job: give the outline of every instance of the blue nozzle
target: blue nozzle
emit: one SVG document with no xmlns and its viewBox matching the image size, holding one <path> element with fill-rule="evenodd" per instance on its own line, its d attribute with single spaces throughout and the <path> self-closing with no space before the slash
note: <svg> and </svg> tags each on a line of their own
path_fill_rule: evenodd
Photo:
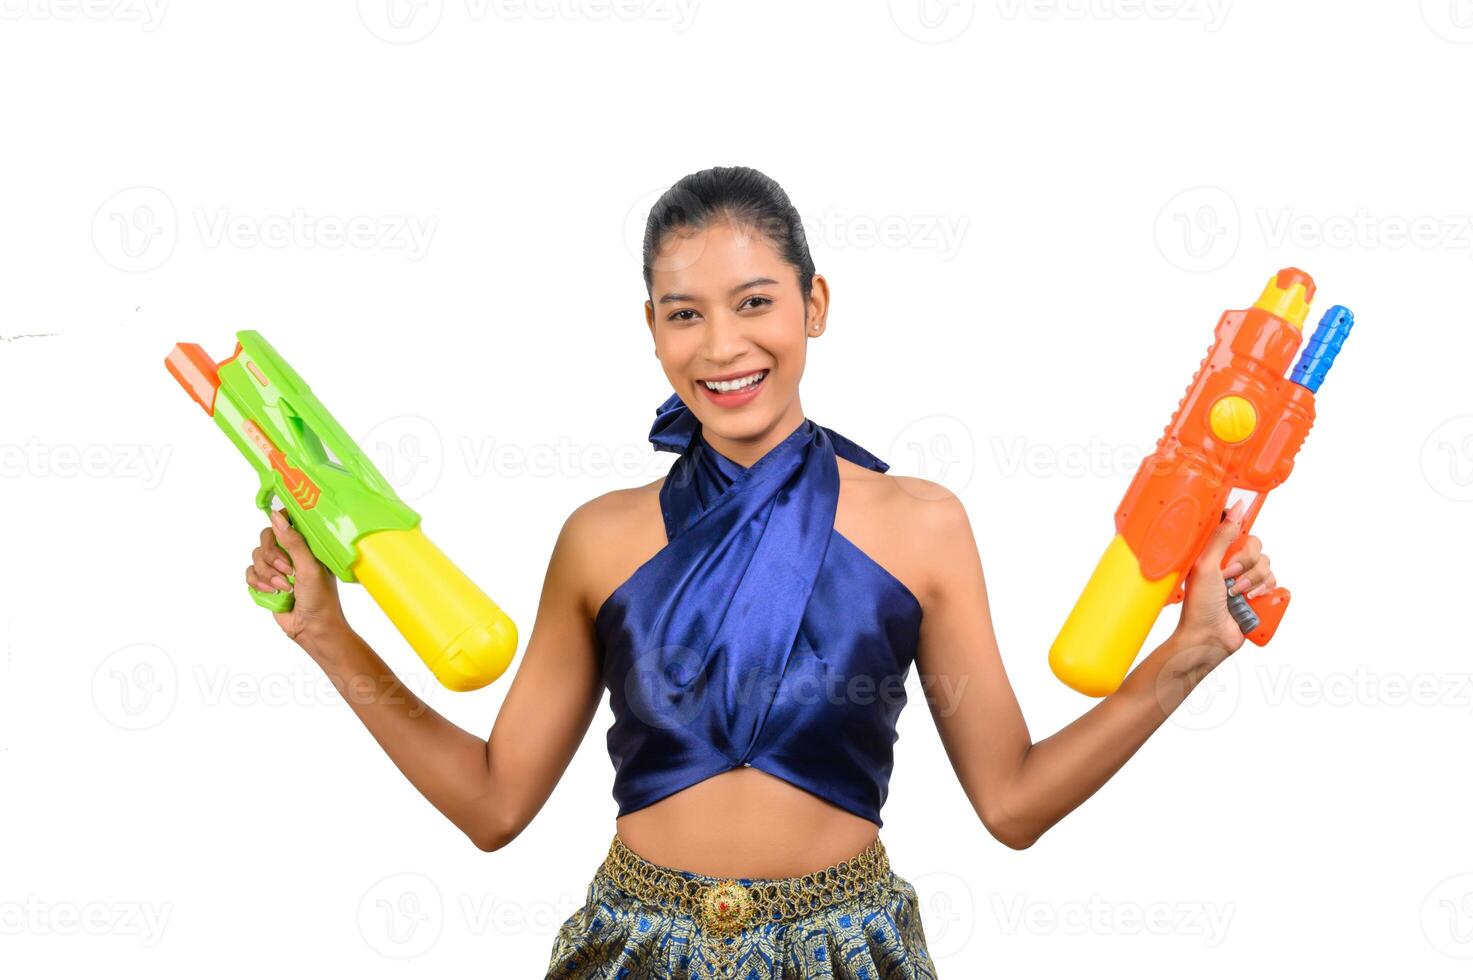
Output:
<svg viewBox="0 0 1473 980">
<path fill-rule="evenodd" d="M 1321 319 L 1317 328 L 1290 374 L 1289 380 L 1313 392 L 1317 392 L 1340 350 L 1354 323 L 1354 314 L 1344 306 L 1336 305 L 1327 310 Z"/>
</svg>

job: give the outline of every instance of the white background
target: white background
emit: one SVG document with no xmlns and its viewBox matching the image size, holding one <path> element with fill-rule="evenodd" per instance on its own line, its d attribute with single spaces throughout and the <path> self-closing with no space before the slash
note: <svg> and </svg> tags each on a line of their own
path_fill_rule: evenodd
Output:
<svg viewBox="0 0 1473 980">
<path fill-rule="evenodd" d="M 908 472 L 945 482 L 965 498 L 985 563 L 998 641 L 1036 740 L 1092 706 L 1049 674 L 1045 651 L 1110 533 L 1112 509 L 1179 399 L 1223 309 L 1249 306 L 1275 269 L 1298 263 L 1319 281 L 1316 311 L 1344 302 L 1359 316 L 1294 474 L 1255 527 L 1295 602 L 1270 648 L 1244 647 L 1098 794 L 1023 853 L 990 839 L 962 795 L 919 697 L 904 714 L 883 834 L 898 870 L 916 884 L 941 977 L 1275 977 L 1308 971 L 1464 977 L 1473 954 L 1473 867 L 1467 751 L 1473 716 L 1466 623 L 1468 529 L 1473 507 L 1473 397 L 1467 384 L 1473 255 L 1466 102 L 1473 70 L 1473 7 L 1465 0 L 1393 3 L 947 0 L 809 4 L 704 0 L 434 0 L 325 4 L 0 0 L 0 335 L 0 457 L 5 529 L 0 576 L 0 971 L 9 976 L 541 977 L 557 924 L 577 906 L 614 829 L 604 708 L 543 813 L 503 852 L 480 853 L 409 786 L 309 662 L 246 597 L 241 577 L 260 526 L 250 470 L 161 366 L 173 342 L 192 339 L 224 358 L 238 328 L 260 328 L 424 515 L 428 532 L 528 630 L 556 529 L 582 500 L 657 477 L 673 457 L 648 450 L 648 421 L 669 392 L 642 321 L 637 238 L 652 197 L 684 174 L 715 164 L 752 164 L 782 182 L 803 214 L 834 305 L 803 382 L 804 410 Z M 344 588 L 352 622 L 442 713 L 485 736 L 509 682 L 467 695 L 441 690 L 361 590 Z"/>
</svg>

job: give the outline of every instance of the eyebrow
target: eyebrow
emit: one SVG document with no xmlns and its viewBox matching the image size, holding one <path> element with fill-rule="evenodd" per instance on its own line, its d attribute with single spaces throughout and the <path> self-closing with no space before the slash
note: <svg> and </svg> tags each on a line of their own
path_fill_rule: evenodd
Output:
<svg viewBox="0 0 1473 980">
<path fill-rule="evenodd" d="M 741 292 L 761 285 L 778 285 L 777 280 L 765 276 L 752 279 L 733 288 L 729 291 L 729 295 Z M 696 297 L 690 294 L 674 293 L 668 293 L 661 296 L 658 302 L 662 304 L 676 302 L 688 302 L 695 301 Z"/>
</svg>

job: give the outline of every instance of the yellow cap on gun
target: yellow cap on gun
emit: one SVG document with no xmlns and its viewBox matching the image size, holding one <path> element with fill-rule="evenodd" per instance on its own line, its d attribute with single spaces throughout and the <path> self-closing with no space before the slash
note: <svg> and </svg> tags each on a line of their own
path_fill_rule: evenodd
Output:
<svg viewBox="0 0 1473 980">
<path fill-rule="evenodd" d="M 359 556 L 352 572 L 442 684 L 451 691 L 473 691 L 494 681 L 504 672 L 516 652 L 518 637 L 514 622 L 417 527 L 407 530 L 385 530 L 365 535 L 356 542 Z"/>
</svg>

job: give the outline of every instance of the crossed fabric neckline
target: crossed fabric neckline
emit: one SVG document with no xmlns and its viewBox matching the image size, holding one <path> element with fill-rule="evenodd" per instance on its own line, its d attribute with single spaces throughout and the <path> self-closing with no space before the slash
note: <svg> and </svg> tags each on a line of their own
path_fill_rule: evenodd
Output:
<svg viewBox="0 0 1473 980">
<path fill-rule="evenodd" d="M 636 570 L 598 610 L 600 623 L 617 611 L 639 645 L 631 669 L 654 671 L 660 682 L 629 705 L 639 717 L 704 721 L 709 747 L 733 766 L 743 764 L 753 748 L 772 703 L 751 704 L 754 679 L 771 680 L 784 676 L 815 583 L 831 541 L 839 487 L 836 454 L 881 473 L 889 465 L 844 436 L 807 418 L 751 466 L 743 467 L 711 448 L 701 437 L 701 423 L 674 392 L 659 407 L 648 438 L 657 450 L 679 453 L 659 493 L 667 535 L 667 546 Z M 721 698 L 719 705 L 703 704 L 705 698 Z"/>
</svg>

